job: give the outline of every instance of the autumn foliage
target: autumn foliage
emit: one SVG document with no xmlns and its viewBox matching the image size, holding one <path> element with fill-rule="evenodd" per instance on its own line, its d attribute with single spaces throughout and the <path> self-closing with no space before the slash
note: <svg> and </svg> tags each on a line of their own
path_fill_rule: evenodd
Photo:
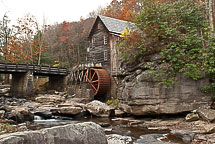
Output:
<svg viewBox="0 0 215 144">
<path fill-rule="evenodd" d="M 18 25 L 13 25 L 13 32 L 9 38 L 8 40 L 8 44 L 2 47 L 2 51 L 3 55 L 7 61 L 14 63 L 22 63 L 37 64 L 40 56 L 40 54 L 44 52 L 46 48 L 46 45 L 43 45 L 44 41 L 41 37 L 41 32 L 39 28 L 39 26 L 35 18 L 36 17 L 34 17 L 30 15 L 26 15 L 24 18 L 18 19 L 17 24 Z"/>
<path fill-rule="evenodd" d="M 112 1 L 101 13 L 102 15 L 118 19 L 128 21 L 134 21 L 134 19 L 142 7 L 141 2 L 141 0 L 124 0 L 120 1 L 116 0 L 112 0 Z"/>
</svg>

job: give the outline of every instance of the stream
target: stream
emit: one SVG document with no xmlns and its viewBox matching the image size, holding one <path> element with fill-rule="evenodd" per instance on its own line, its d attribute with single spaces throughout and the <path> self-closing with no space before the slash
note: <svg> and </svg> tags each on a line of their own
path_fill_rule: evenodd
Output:
<svg viewBox="0 0 215 144">
<path fill-rule="evenodd" d="M 128 136 L 132 137 L 132 140 L 135 141 L 139 139 L 142 135 L 153 134 L 160 136 L 164 136 L 163 135 L 168 133 L 170 131 L 166 130 L 158 130 L 148 129 L 146 126 L 145 128 L 132 126 L 130 125 L 124 124 L 117 120 L 113 118 L 103 118 L 91 117 L 77 118 L 71 119 L 70 117 L 70 120 L 66 119 L 66 117 L 63 119 L 43 119 L 42 117 L 38 116 L 34 116 L 34 122 L 33 122 L 31 127 L 29 128 L 32 130 L 38 130 L 44 128 L 68 124 L 75 124 L 85 122 L 94 122 L 98 124 L 103 127 L 106 134 L 107 135 L 112 134 L 116 134 L 124 136 Z M 183 142 L 173 137 L 169 137 L 162 140 L 165 142 L 169 142 L 183 144 Z"/>
</svg>

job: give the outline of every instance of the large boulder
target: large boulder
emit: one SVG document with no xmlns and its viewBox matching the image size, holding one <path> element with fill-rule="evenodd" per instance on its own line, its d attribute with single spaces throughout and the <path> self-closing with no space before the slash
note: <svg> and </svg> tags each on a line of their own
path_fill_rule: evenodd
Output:
<svg viewBox="0 0 215 144">
<path fill-rule="evenodd" d="M 21 132 L 9 134 L 5 134 L 0 136 L 0 143 L 3 144 L 71 144 L 107 144 L 107 140 L 104 132 L 102 128 L 98 125 L 94 123 L 90 122 L 86 123 L 72 124 L 62 126 L 58 126 L 50 128 L 43 129 L 38 131 L 31 131 Z"/>
<path fill-rule="evenodd" d="M 93 115 L 99 117 L 109 117 L 111 113 L 113 110 L 110 106 L 97 100 L 95 100 L 91 102 L 87 104 L 86 103 L 86 107 L 87 111 L 88 111 Z"/>
</svg>

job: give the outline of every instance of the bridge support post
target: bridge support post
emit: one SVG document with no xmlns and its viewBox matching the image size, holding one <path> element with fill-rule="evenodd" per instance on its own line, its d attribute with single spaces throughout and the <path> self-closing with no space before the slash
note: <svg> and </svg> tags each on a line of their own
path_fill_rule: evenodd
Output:
<svg viewBox="0 0 215 144">
<path fill-rule="evenodd" d="M 61 92 L 65 91 L 66 86 L 67 82 L 67 76 L 58 76 L 54 75 L 56 76 L 49 76 L 48 89 L 51 90 L 55 90 Z"/>
<path fill-rule="evenodd" d="M 25 97 L 34 95 L 34 88 L 33 75 L 30 71 L 26 73 L 16 73 L 12 74 L 12 78 L 11 85 L 10 94 L 15 97 Z"/>
</svg>

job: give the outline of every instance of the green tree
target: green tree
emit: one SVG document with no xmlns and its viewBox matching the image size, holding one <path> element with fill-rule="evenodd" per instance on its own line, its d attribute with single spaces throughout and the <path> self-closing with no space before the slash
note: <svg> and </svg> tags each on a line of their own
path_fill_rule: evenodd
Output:
<svg viewBox="0 0 215 144">
<path fill-rule="evenodd" d="M 146 62 L 145 65 L 149 69 L 149 73 L 158 83 L 166 88 L 171 88 L 173 84 L 177 81 L 176 76 L 177 73 L 182 73 L 186 76 L 195 80 L 213 75 L 215 71 L 215 63 L 214 65 L 215 57 L 215 35 L 210 26 L 210 20 L 207 16 L 207 10 L 204 4 L 197 0 L 180 0 L 168 3 L 145 0 L 144 3 L 144 8 L 136 19 L 136 24 L 137 28 L 136 33 L 138 33 L 141 38 L 135 41 L 135 47 L 131 42 L 127 42 L 132 38 L 132 34 L 120 43 L 122 55 L 125 61 L 130 62 L 137 61 L 139 57 L 141 57 L 157 53 L 162 57 L 158 62 Z M 129 48 L 130 52 L 126 52 Z"/>
</svg>

